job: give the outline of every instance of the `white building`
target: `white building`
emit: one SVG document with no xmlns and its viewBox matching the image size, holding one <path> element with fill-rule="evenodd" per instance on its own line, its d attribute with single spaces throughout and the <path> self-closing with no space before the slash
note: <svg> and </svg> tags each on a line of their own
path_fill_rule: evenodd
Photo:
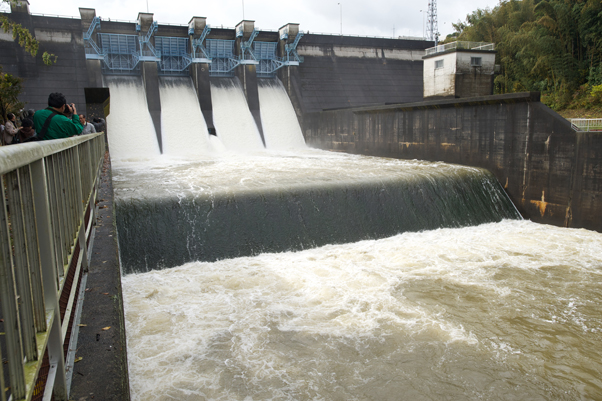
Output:
<svg viewBox="0 0 602 401">
<path fill-rule="evenodd" d="M 423 58 L 424 63 L 423 78 L 424 88 L 423 95 L 424 99 L 433 98 L 460 98 L 491 95 L 493 91 L 493 81 L 495 69 L 495 47 L 493 43 L 473 42 L 464 42 L 459 41 L 427 49 L 426 54 Z"/>
</svg>

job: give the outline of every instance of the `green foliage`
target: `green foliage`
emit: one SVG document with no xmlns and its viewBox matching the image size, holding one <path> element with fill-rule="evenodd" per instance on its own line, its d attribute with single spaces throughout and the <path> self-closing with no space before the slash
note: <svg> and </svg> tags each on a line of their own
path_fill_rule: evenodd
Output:
<svg viewBox="0 0 602 401">
<path fill-rule="evenodd" d="M 35 57 L 39 49 L 39 43 L 28 30 L 21 25 L 12 21 L 4 14 L 0 14 L 0 26 L 5 33 L 12 32 L 13 38 L 14 39 L 18 40 L 19 45 L 25 49 L 30 54 Z M 56 62 L 57 56 L 45 52 L 42 56 L 44 64 L 50 65 Z M 9 0 L 2 0 L 2 2 L 9 3 Z"/>
<path fill-rule="evenodd" d="M 23 108 L 25 104 L 19 101 L 18 97 L 22 90 L 22 85 L 23 79 L 9 74 L 3 73 L 0 66 L 0 115 L 4 121 L 7 121 L 7 113 L 17 113 Z"/>
<path fill-rule="evenodd" d="M 22 90 L 23 79 L 3 72 L 0 65 L 0 115 L 6 122 L 8 113 L 17 113 L 24 107 L 25 103 L 19 101 L 18 97 Z M 12 33 L 13 39 L 17 40 L 20 46 L 34 58 L 37 54 L 39 49 L 39 43 L 25 27 L 12 21 L 4 14 L 0 14 L 0 27 L 6 33 Z M 44 51 L 42 58 L 45 65 L 50 65 L 56 62 L 57 57 Z M 10 3 L 10 0 L 3 0 L 1 2 Z"/>
<path fill-rule="evenodd" d="M 544 101 L 553 108 L 560 109 L 568 107 L 578 98 L 587 97 L 591 102 L 590 95 L 596 86 L 602 84 L 602 2 L 597 0 L 503 0 L 493 9 L 477 10 L 467 16 L 465 21 L 453 24 L 457 34 L 452 40 L 480 41 L 496 43 L 497 61 L 501 66 L 501 74 L 495 77 L 494 82 L 495 93 L 501 93 L 524 91 L 542 91 Z"/>
<path fill-rule="evenodd" d="M 594 105 L 602 105 L 602 85 L 595 85 L 597 86 L 593 86 L 590 92 L 591 104 Z"/>
</svg>

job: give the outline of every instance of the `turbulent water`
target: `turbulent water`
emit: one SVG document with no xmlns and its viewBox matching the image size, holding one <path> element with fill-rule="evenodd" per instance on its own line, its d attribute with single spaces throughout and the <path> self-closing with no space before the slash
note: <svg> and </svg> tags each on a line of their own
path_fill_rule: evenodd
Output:
<svg viewBox="0 0 602 401">
<path fill-rule="evenodd" d="M 140 77 L 113 76 L 104 76 L 105 83 L 110 88 L 111 100 L 111 113 L 107 116 L 108 134 L 108 142 L 111 152 L 112 160 L 126 159 L 131 160 L 138 160 L 160 156 L 160 151 L 154 126 L 148 110 L 144 87 Z"/>
<path fill-rule="evenodd" d="M 267 80 L 259 80 L 258 94 L 260 104 L 261 120 L 267 148 L 285 150 L 305 148 L 305 142 L 299 125 L 297 119 L 295 111 L 282 83 L 276 79 L 271 79 Z"/>
<path fill-rule="evenodd" d="M 526 400 L 602 399 L 602 234 L 589 231 L 558 228 L 525 221 L 507 221 L 473 227 L 408 233 L 381 240 L 329 246 L 295 253 L 268 254 L 209 263 L 192 263 L 172 269 L 123 277 L 132 397 L 136 400 L 437 400 L 441 399 Z"/>
<path fill-rule="evenodd" d="M 259 131 L 248 106 L 242 87 L 238 78 L 221 78 L 211 80 L 211 94 L 213 109 L 214 124 L 217 130 L 217 134 L 227 149 L 233 150 L 244 151 L 260 150 L 264 148 Z"/>
<path fill-rule="evenodd" d="M 293 153 L 263 151 L 252 155 L 225 154 L 220 157 L 190 161 L 166 160 L 162 163 L 114 163 L 113 174 L 115 201 L 122 267 L 126 273 L 173 267 L 195 260 L 210 261 L 262 253 L 305 249 L 322 245 L 388 237 L 403 232 L 448 227 L 459 227 L 520 217 L 495 178 L 489 173 L 481 169 L 446 164 L 357 156 L 307 149 Z"/>
<path fill-rule="evenodd" d="M 207 155 L 215 153 L 208 133 L 207 126 L 201 111 L 196 93 L 191 78 L 175 77 L 160 77 L 161 114 L 163 141 L 163 152 L 168 155 L 185 157 Z"/>
</svg>

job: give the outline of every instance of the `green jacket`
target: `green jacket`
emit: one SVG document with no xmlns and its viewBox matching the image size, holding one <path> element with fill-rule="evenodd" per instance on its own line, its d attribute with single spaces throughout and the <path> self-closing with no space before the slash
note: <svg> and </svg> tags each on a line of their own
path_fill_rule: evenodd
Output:
<svg viewBox="0 0 602 401">
<path fill-rule="evenodd" d="M 77 114 L 74 114 L 71 119 L 59 113 L 53 117 L 43 140 L 65 138 L 81 134 L 83 127 L 80 122 Z M 40 135 L 40 133 L 48 116 L 53 112 L 49 109 L 42 109 L 44 110 L 39 110 L 35 113 L 33 118 L 35 131 Z"/>
</svg>

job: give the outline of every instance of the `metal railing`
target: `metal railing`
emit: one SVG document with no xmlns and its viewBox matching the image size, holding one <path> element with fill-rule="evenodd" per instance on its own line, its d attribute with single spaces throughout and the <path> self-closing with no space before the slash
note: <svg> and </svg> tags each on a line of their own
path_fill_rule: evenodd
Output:
<svg viewBox="0 0 602 401">
<path fill-rule="evenodd" d="M 0 147 L 0 301 L 5 335 L 0 336 L 7 363 L 0 363 L 0 400 L 51 400 L 67 400 L 74 353 L 69 353 L 77 341 L 76 306 L 82 292 L 82 279 L 88 267 L 88 255 L 94 233 L 95 207 L 100 171 L 105 150 L 104 133 L 100 133 L 58 140 L 36 142 Z M 8 383 L 4 383 L 4 369 L 8 370 Z"/>
<path fill-rule="evenodd" d="M 570 119 L 571 125 L 574 131 L 602 131 L 602 119 Z"/>
<path fill-rule="evenodd" d="M 442 45 L 440 45 L 430 48 L 426 49 L 425 54 L 430 55 L 454 49 L 474 50 L 493 51 L 495 50 L 495 43 L 479 42 L 456 41 Z"/>
<path fill-rule="evenodd" d="M 402 40 L 408 40 L 423 41 L 427 41 L 426 37 L 410 36 L 373 36 L 369 35 L 349 34 L 331 33 L 319 32 L 315 32 L 305 31 L 305 34 L 310 35 L 333 36 L 338 36 L 360 38 L 372 38 L 379 39 Z M 262 32 L 267 32 L 269 31 L 262 30 Z"/>
</svg>

